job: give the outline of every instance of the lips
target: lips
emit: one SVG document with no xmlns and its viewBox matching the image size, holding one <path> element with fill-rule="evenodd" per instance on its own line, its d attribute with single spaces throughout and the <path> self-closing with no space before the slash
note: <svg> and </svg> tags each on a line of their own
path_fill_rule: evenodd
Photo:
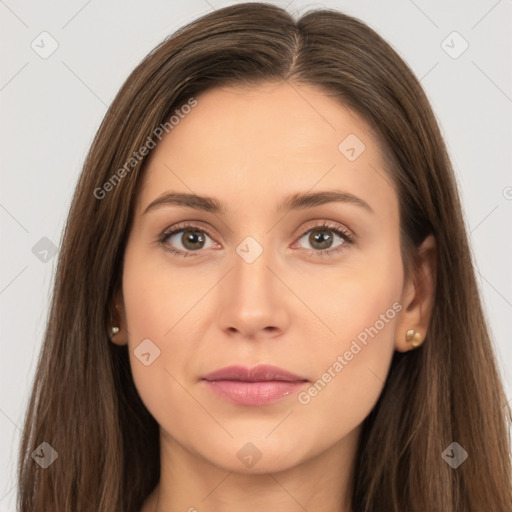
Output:
<svg viewBox="0 0 512 512">
<path fill-rule="evenodd" d="M 221 380 L 229 380 L 250 382 L 273 381 L 282 381 L 286 382 L 301 381 L 307 381 L 306 378 L 296 375 L 278 367 L 270 365 L 260 365 L 252 368 L 248 368 L 243 366 L 231 366 L 220 369 L 209 374 L 203 377 L 204 380 L 212 381 Z"/>
<path fill-rule="evenodd" d="M 241 405 L 260 405 L 269 404 L 296 392 L 310 382 L 305 378 L 278 367 L 270 365 L 259 365 L 252 368 L 241 366 L 231 366 L 220 369 L 206 375 L 202 379 L 211 391 L 230 402 Z"/>
</svg>

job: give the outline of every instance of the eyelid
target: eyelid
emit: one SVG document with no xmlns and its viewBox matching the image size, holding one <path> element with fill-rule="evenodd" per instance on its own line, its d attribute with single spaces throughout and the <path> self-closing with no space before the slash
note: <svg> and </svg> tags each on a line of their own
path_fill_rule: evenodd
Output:
<svg viewBox="0 0 512 512">
<path fill-rule="evenodd" d="M 314 224 L 308 226 L 308 227 L 299 229 L 299 234 L 302 236 L 307 233 L 316 228 L 330 229 L 334 231 L 339 231 L 343 234 L 352 242 L 356 241 L 358 237 L 354 232 L 339 222 L 322 219 L 318 220 L 312 221 Z"/>
<path fill-rule="evenodd" d="M 162 232 L 162 236 L 174 232 L 186 229 L 193 229 L 198 228 L 197 231 L 203 231 L 207 234 L 212 238 L 214 238 L 214 235 L 209 227 L 202 224 L 202 221 L 191 220 L 189 221 L 183 221 L 173 225 L 167 228 Z"/>
</svg>

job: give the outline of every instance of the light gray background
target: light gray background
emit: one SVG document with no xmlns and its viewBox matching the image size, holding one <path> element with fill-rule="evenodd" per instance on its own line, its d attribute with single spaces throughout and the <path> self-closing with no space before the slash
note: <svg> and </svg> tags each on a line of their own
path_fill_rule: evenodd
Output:
<svg viewBox="0 0 512 512">
<path fill-rule="evenodd" d="M 42 341 L 57 257 L 41 262 L 31 250 L 45 236 L 58 246 L 73 191 L 88 147 L 109 104 L 132 69 L 161 40 L 182 25 L 211 10 L 234 3 L 200 0 L 183 2 L 159 1 L 115 1 L 81 0 L 48 2 L 0 0 L 1 46 L 0 102 L 2 115 L 0 160 L 1 168 L 0 218 L 2 242 L 0 288 L 1 311 L 0 400 L 0 512 L 15 511 L 15 468 L 21 428 L 36 360 Z M 421 80 L 439 119 L 458 178 L 482 294 L 499 356 L 508 398 L 512 399 L 512 284 L 511 273 L 512 180 L 511 65 L 512 59 L 511 0 L 451 1 L 338 1 L 308 2 L 283 0 L 272 2 L 299 13 L 310 7 L 334 7 L 361 18 L 380 33 L 398 50 Z M 46 30 L 58 43 L 58 49 L 45 60 L 32 49 L 31 44 L 42 46 L 40 33 Z M 449 34 L 456 30 L 470 46 L 457 58 L 452 58 L 463 46 L 463 40 Z"/>
</svg>

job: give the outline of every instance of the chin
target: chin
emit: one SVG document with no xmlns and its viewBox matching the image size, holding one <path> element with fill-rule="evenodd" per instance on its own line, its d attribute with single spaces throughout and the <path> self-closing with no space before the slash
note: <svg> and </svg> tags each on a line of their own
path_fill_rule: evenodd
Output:
<svg viewBox="0 0 512 512">
<path fill-rule="evenodd" d="M 252 436 L 247 436 L 247 440 L 241 442 L 239 437 L 229 440 L 224 446 L 214 443 L 202 452 L 204 458 L 214 465 L 227 471 L 243 474 L 258 474 L 275 473 L 287 470 L 300 464 L 309 456 L 304 450 L 304 445 L 298 439 L 294 441 L 288 437 L 287 442 L 281 442 L 281 439 L 277 438 L 270 441 L 263 436 L 259 439 Z"/>
</svg>

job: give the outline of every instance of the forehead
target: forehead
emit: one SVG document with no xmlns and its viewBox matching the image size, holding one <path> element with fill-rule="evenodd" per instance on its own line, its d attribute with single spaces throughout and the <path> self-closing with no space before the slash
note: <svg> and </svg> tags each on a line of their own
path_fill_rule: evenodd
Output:
<svg viewBox="0 0 512 512">
<path fill-rule="evenodd" d="M 283 195 L 317 189 L 343 189 L 360 196 L 373 197 L 377 202 L 387 196 L 390 202 L 396 201 L 392 181 L 384 168 L 384 159 L 374 133 L 363 119 L 332 96 L 314 86 L 285 82 L 247 87 L 225 87 L 208 90 L 195 97 L 197 105 L 184 114 L 148 157 L 143 184 L 139 196 L 138 207 L 139 213 L 157 196 L 167 191 L 173 191 L 218 197 L 234 209 L 253 204 L 266 205 L 279 202 Z"/>
</svg>

